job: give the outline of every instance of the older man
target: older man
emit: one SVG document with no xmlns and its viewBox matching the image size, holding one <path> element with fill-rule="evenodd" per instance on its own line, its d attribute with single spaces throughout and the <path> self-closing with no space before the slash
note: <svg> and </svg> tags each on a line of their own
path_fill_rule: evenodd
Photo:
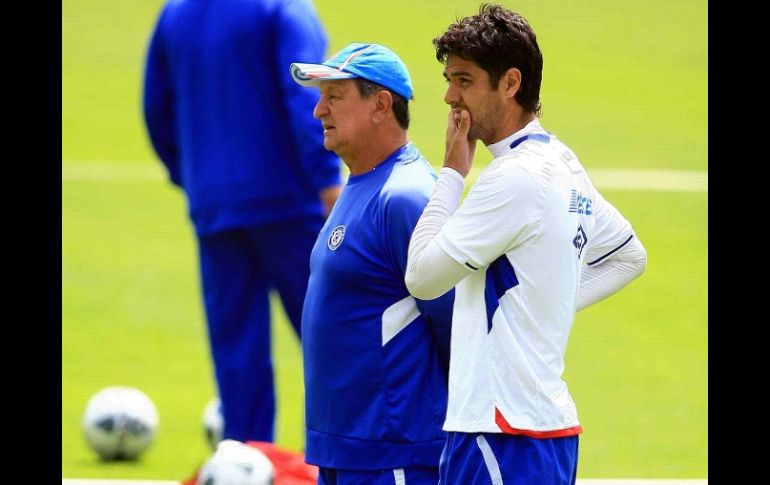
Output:
<svg viewBox="0 0 770 485">
<path fill-rule="evenodd" d="M 351 44 L 322 64 L 291 64 L 294 80 L 303 85 L 320 86 L 321 95 L 313 114 L 323 125 L 324 146 L 341 157 L 351 174 L 311 253 L 311 270 L 302 321 L 306 406 L 306 461 L 320 466 L 319 484 L 435 484 L 438 479 L 438 463 L 446 435 L 440 430 L 446 409 L 449 328 L 453 298 L 452 292 L 427 304 L 411 297 L 404 283 L 409 238 L 433 190 L 436 176 L 429 164 L 408 138 L 409 116 L 408 103 L 412 96 L 412 84 L 406 67 L 396 54 L 379 44 Z"/>
</svg>

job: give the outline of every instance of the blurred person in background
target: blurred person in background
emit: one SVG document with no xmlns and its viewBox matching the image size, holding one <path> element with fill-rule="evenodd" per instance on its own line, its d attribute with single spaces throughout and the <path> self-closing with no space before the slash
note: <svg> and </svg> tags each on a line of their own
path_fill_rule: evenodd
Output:
<svg viewBox="0 0 770 485">
<path fill-rule="evenodd" d="M 294 61 L 321 62 L 329 41 L 310 0 L 172 0 L 163 7 L 149 43 L 145 69 L 143 101 L 144 115 L 151 144 L 168 171 L 170 181 L 184 191 L 198 242 L 200 270 L 210 344 L 224 424 L 223 439 L 272 442 L 274 438 L 275 397 L 270 335 L 270 291 L 277 290 L 293 328 L 300 334 L 301 314 L 309 273 L 309 255 L 314 242 L 339 193 L 341 180 L 339 159 L 323 147 L 320 123 L 311 116 L 318 90 L 306 90 L 294 83 L 285 66 Z"/>
</svg>

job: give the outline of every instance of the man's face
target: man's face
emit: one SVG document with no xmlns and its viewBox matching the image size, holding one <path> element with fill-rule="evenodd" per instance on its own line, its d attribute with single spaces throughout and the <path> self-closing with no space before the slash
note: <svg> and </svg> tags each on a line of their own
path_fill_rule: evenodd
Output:
<svg viewBox="0 0 770 485">
<path fill-rule="evenodd" d="M 344 160 L 346 156 L 355 152 L 358 145 L 362 138 L 368 136 L 374 97 L 362 98 L 353 79 L 339 80 L 321 81 L 320 86 L 321 95 L 313 111 L 313 116 L 321 121 L 323 126 L 324 146 L 327 150 L 333 151 Z"/>
<path fill-rule="evenodd" d="M 468 139 L 479 139 L 487 145 L 499 141 L 496 129 L 504 123 L 504 111 L 503 97 L 499 89 L 492 89 L 490 86 L 488 73 L 472 61 L 463 59 L 454 55 L 449 55 L 443 73 L 448 83 L 444 99 L 453 109 L 464 109 L 470 112 L 471 118 L 471 127 L 468 135 Z"/>
</svg>

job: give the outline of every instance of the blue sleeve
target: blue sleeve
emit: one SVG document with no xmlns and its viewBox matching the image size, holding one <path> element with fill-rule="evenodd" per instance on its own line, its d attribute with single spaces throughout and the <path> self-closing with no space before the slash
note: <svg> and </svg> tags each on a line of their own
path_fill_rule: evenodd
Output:
<svg viewBox="0 0 770 485">
<path fill-rule="evenodd" d="M 323 62 L 328 43 L 327 36 L 310 0 L 290 0 L 282 4 L 277 13 L 279 17 L 276 22 L 276 64 L 275 68 L 280 75 L 281 88 L 289 119 L 294 145 L 299 148 L 303 172 L 308 175 L 314 187 L 318 190 L 341 183 L 340 160 L 334 153 L 326 150 L 323 145 L 323 132 L 320 121 L 314 118 L 312 114 L 319 97 L 319 89 L 304 87 L 294 82 L 290 74 L 290 64 L 294 62 L 317 63 Z"/>
<path fill-rule="evenodd" d="M 407 262 L 409 241 L 419 219 L 428 201 L 428 195 L 415 190 L 405 191 L 389 196 L 386 204 L 385 231 L 385 237 L 394 269 L 403 282 L 405 277 Z M 431 300 L 421 300 L 415 298 L 418 308 L 427 321 L 438 349 L 441 362 L 445 372 L 448 377 L 451 324 L 455 290 L 452 289 L 441 297 Z"/>
<path fill-rule="evenodd" d="M 162 29 L 163 15 L 161 15 L 150 42 L 146 61 L 144 85 L 143 110 L 150 141 L 157 154 L 166 167 L 172 182 L 181 187 L 181 180 L 179 162 L 179 151 L 175 137 L 172 97 L 172 89 L 170 80 L 169 66 L 164 46 Z"/>
<path fill-rule="evenodd" d="M 455 290 L 453 287 L 451 290 L 440 297 L 429 301 L 421 300 L 415 298 L 419 310 L 426 318 L 437 346 L 442 366 L 447 376 L 449 371 L 450 339 Z"/>
</svg>

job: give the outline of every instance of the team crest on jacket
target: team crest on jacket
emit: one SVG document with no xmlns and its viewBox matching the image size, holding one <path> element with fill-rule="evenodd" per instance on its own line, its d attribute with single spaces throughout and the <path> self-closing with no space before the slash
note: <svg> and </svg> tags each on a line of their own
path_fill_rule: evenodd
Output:
<svg viewBox="0 0 770 485">
<path fill-rule="evenodd" d="M 330 250 L 335 250 L 339 248 L 343 241 L 345 233 L 345 225 L 337 225 L 332 231 L 327 241 L 327 245 Z"/>
<path fill-rule="evenodd" d="M 573 240 L 573 244 L 578 250 L 578 259 L 581 255 L 584 247 L 587 242 L 587 238 L 586 234 L 581 225 L 579 225 L 576 236 Z"/>
</svg>

